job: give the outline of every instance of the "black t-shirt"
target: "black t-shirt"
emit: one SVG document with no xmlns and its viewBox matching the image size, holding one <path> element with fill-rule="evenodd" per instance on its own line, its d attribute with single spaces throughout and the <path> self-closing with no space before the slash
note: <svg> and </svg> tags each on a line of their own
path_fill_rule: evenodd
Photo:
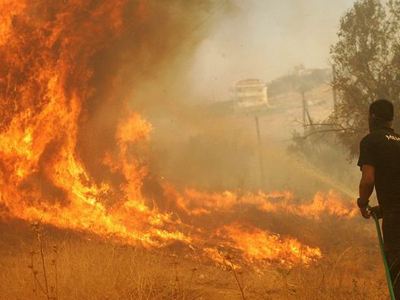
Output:
<svg viewBox="0 0 400 300">
<path fill-rule="evenodd" d="M 375 167 L 375 187 L 379 204 L 384 214 L 392 212 L 400 213 L 400 135 L 396 134 L 393 129 L 387 128 L 383 128 L 372 132 L 363 138 L 360 144 L 360 154 L 358 162 L 358 166 L 362 167 L 362 165 L 371 165 Z"/>
</svg>

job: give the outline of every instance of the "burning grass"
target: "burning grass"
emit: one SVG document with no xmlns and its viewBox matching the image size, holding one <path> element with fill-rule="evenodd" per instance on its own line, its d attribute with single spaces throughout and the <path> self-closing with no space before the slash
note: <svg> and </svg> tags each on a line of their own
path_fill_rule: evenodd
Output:
<svg viewBox="0 0 400 300">
<path fill-rule="evenodd" d="M 151 59 L 142 53 L 143 48 L 153 52 L 154 37 L 162 37 L 165 43 L 171 42 L 169 36 L 160 34 L 173 32 L 173 37 L 193 21 L 188 19 L 170 19 L 168 13 L 172 9 L 187 11 L 200 20 L 212 3 L 206 3 L 202 6 L 176 1 L 176 6 L 146 1 L 119 0 L 113 5 L 106 1 L 76 1 L 63 2 L 25 1 L 14 10 L 5 10 L 6 17 L 0 23 L 0 64 L 7 67 L 1 70 L 0 112 L 5 116 L 0 121 L 0 212 L 6 217 L 33 223 L 38 222 L 61 229 L 95 235 L 103 239 L 122 244 L 152 248 L 163 248 L 179 242 L 200 252 L 205 248 L 224 255 L 232 255 L 243 261 L 294 265 L 300 263 L 309 264 L 324 256 L 318 244 L 310 237 L 302 236 L 293 226 L 270 222 L 282 215 L 292 215 L 291 224 L 306 217 L 314 219 L 326 214 L 346 218 L 354 215 L 354 208 L 332 195 L 318 196 L 309 204 L 294 201 L 290 194 L 246 193 L 231 191 L 209 193 L 192 189 L 177 190 L 172 183 L 152 176 L 146 158 L 146 147 L 151 137 L 152 125 L 126 99 L 132 88 L 127 89 L 125 78 L 135 78 L 135 71 L 129 72 L 127 65 L 133 69 L 145 60 L 154 69 L 177 54 L 174 49 L 180 45 L 180 39 L 173 39 L 176 45 L 164 48 L 166 53 L 152 53 Z M 148 183 L 157 194 L 150 195 L 144 192 L 144 186 Z M 164 16 L 165 28 L 154 27 L 160 16 Z M 102 68 L 101 58 L 109 63 L 106 73 Z M 4 5 L 13 0 L 3 0 L 0 4 Z M 131 76 L 121 76 L 125 71 Z M 102 111 L 110 112 L 106 117 Z"/>
<path fill-rule="evenodd" d="M 325 247 L 325 256 L 310 265 L 298 264 L 290 267 L 280 264 L 263 265 L 258 268 L 242 265 L 234 257 L 224 256 L 221 264 L 193 255 L 193 249 L 182 248 L 179 244 L 162 249 L 152 250 L 107 242 L 100 240 L 95 236 L 78 234 L 71 231 L 62 231 L 49 227 L 30 227 L 24 223 L 13 221 L 0 226 L 3 233 L 0 242 L 1 257 L 0 288 L 2 299 L 46 299 L 43 289 L 45 285 L 41 254 L 43 250 L 50 299 L 120 299 L 242 299 L 242 291 L 245 299 L 338 299 L 382 299 L 386 292 L 384 276 L 377 247 L 369 232 L 363 229 L 364 225 L 355 229 L 355 221 L 346 221 L 345 226 L 329 227 L 315 226 L 314 233 L 317 237 L 341 235 L 346 238 L 338 240 L 333 238 Z M 346 232 L 351 228 L 355 235 L 352 240 L 347 239 Z M 40 229 L 40 239 L 37 238 Z"/>
<path fill-rule="evenodd" d="M 210 192 L 189 188 L 177 189 L 172 182 L 152 175 L 146 157 L 153 126 L 138 109 L 145 100 L 134 98 L 134 91 L 146 77 L 157 77 L 162 66 L 174 75 L 170 63 L 180 55 L 191 51 L 202 35 L 197 29 L 206 16 L 211 23 L 209 10 L 215 8 L 214 1 L 156 1 L 134 0 L 102 1 L 92 0 L 50 1 L 0 0 L 3 17 L 0 21 L 0 184 L 0 219 L 3 225 L 0 240 L 0 298 L 6 299 L 251 299 L 374 298 L 382 289 L 381 274 L 372 242 L 371 232 L 353 218 L 356 211 L 349 202 L 334 194 L 318 194 L 311 200 L 297 199 L 288 191 L 278 193 L 231 191 Z M 33 231 L 27 228 L 26 224 L 36 224 Z"/>
</svg>

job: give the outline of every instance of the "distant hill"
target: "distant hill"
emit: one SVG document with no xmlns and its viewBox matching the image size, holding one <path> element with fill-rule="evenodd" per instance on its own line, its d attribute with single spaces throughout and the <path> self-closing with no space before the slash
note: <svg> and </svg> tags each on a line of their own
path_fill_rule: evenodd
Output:
<svg viewBox="0 0 400 300">
<path fill-rule="evenodd" d="M 273 80 L 268 83 L 268 97 L 274 97 L 284 93 L 293 92 L 309 91 L 317 87 L 330 82 L 331 80 L 331 69 L 305 69 L 302 65 L 294 69 L 291 73 L 280 77 Z"/>
</svg>

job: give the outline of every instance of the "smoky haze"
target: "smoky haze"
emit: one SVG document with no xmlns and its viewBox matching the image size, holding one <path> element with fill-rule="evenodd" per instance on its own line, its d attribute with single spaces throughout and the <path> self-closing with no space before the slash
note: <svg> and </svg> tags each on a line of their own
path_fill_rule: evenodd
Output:
<svg viewBox="0 0 400 300">
<path fill-rule="evenodd" d="M 329 47 L 335 40 L 340 17 L 352 6 L 353 0 L 339 0 L 335 1 L 319 0 L 293 0 L 275 1 L 251 0 L 249 1 L 235 1 L 237 9 L 235 14 L 228 15 L 219 23 L 203 42 L 197 51 L 192 72 L 194 86 L 198 92 L 211 98 L 223 98 L 227 96 L 227 88 L 239 79 L 248 78 L 258 78 L 268 81 L 286 73 L 295 65 L 302 64 L 311 68 L 324 68 L 329 66 Z"/>
<path fill-rule="evenodd" d="M 354 1 L 251 1 L 234 1 L 230 9 L 223 14 L 218 14 L 212 9 L 194 31 L 207 27 L 207 33 L 192 53 L 179 51 L 175 58 L 166 63 L 158 70 L 155 78 L 146 78 L 137 85 L 132 102 L 154 126 L 150 141 L 150 162 L 152 178 L 143 186 L 148 192 L 154 190 L 154 183 L 163 178 L 170 180 L 180 188 L 193 187 L 205 189 L 291 190 L 298 194 L 311 195 L 320 190 L 339 189 L 350 195 L 348 183 L 354 179 L 354 172 L 349 171 L 346 153 L 339 147 L 333 151 L 328 147 L 318 149 L 322 156 L 317 158 L 320 169 L 316 171 L 307 161 L 295 159 L 287 151 L 291 143 L 293 131 L 301 131 L 301 98 L 298 92 L 289 90 L 275 97 L 269 97 L 270 104 L 277 109 L 260 118 L 262 160 L 265 177 L 261 179 L 260 172 L 259 153 L 254 118 L 250 116 L 234 114 L 229 107 L 220 104 L 230 100 L 232 87 L 239 79 L 258 78 L 267 82 L 291 72 L 296 65 L 304 64 L 306 68 L 329 69 L 329 47 L 335 42 L 340 18 L 351 6 Z M 327 78 L 324 83 L 316 86 L 306 94 L 310 103 L 310 112 L 314 120 L 322 120 L 328 116 L 332 108 L 332 92 Z M 348 175 L 334 179 L 335 173 L 342 174 L 344 169 Z M 182 43 L 190 43 L 191 37 L 187 36 Z M 332 160 L 337 163 L 334 169 L 331 164 Z M 209 20 L 215 20 L 211 26 Z"/>
</svg>

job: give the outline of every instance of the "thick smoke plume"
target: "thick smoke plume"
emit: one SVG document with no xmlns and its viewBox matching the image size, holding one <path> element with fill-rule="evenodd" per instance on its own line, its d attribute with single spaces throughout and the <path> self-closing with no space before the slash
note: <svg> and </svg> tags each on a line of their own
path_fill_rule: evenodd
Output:
<svg viewBox="0 0 400 300">
<path fill-rule="evenodd" d="M 21 125 L 27 127 L 38 120 L 34 117 L 48 109 L 55 92 L 62 97 L 68 109 L 77 109 L 77 137 L 75 153 L 82 161 L 87 169 L 98 181 L 111 176 L 102 163 L 105 153 L 113 151 L 115 144 L 115 135 L 119 120 L 127 115 L 128 109 L 146 105 L 146 99 L 135 99 L 135 88 L 147 78 L 155 77 L 168 68 L 179 68 L 178 64 L 174 62 L 178 54 L 182 63 L 182 57 L 187 57 L 215 19 L 214 6 L 205 1 L 123 1 L 2 1 L 2 10 L 5 14 L 1 29 L 0 52 L 0 78 L 1 104 L 0 108 L 1 120 L 1 128 L 8 129 L 12 121 L 18 115 L 29 114 Z M 64 134 L 70 134 L 68 124 L 60 124 L 57 116 L 54 120 L 42 120 L 49 123 L 45 127 L 62 126 L 56 136 L 49 137 L 39 158 L 43 163 L 37 173 L 43 183 L 44 193 L 55 193 L 60 195 L 63 193 L 46 180 L 46 162 L 56 159 L 58 152 L 66 141 Z M 131 98 L 135 100 L 129 105 Z"/>
</svg>

